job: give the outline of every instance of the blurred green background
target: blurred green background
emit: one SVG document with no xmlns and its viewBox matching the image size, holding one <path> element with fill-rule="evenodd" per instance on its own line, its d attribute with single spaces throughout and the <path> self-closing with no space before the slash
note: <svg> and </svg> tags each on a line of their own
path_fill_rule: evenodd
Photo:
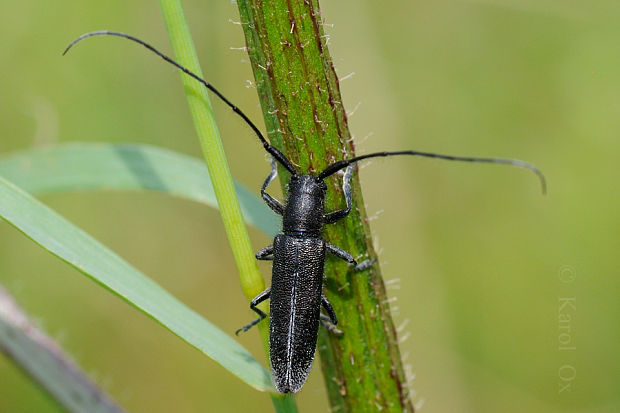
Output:
<svg viewBox="0 0 620 413">
<path fill-rule="evenodd" d="M 536 179 L 524 170 L 411 159 L 378 160 L 365 164 L 360 177 L 376 243 L 387 280 L 400 335 L 416 403 L 424 403 L 423 412 L 620 412 L 620 240 L 618 155 L 620 148 L 620 5 L 617 1 L 485 0 L 439 1 L 322 1 L 331 53 L 342 81 L 341 88 L 359 153 L 406 148 L 464 155 L 515 157 L 536 163 L 548 176 L 549 196 L 541 196 Z M 136 35 L 169 52 L 169 45 L 156 1 L 46 1 L 0 2 L 0 153 L 63 142 L 145 142 L 197 156 L 201 155 L 176 71 L 139 47 L 117 39 L 92 39 L 62 59 L 60 54 L 69 41 L 86 31 L 111 28 Z M 268 396 L 254 391 L 151 320 L 41 249 L 7 224 L 0 223 L 0 281 L 54 338 L 119 402 L 131 412 L 272 411 Z M 114 250 L 198 312 L 231 334 L 252 317 L 241 293 L 232 257 L 217 212 L 201 205 L 148 193 L 101 192 L 46 196 L 42 200 Z M 254 118 L 262 123 L 247 55 L 240 49 L 244 44 L 235 4 L 224 1 L 185 1 L 184 5 L 206 77 Z M 213 102 L 234 177 L 257 192 L 270 167 L 250 130 L 222 104 Z M 0 357 L 0 412 L 54 412 L 58 409 L 4 357 Z M 328 410 L 318 362 L 298 399 L 302 412 Z M 260 358 L 263 355 L 255 331 L 238 339 Z M 255 250 L 271 242 L 263 234 L 250 229 Z M 561 305 L 563 298 L 575 298 L 576 308 Z M 561 339 L 575 349 L 561 351 Z M 271 267 L 260 265 L 267 278 Z"/>
</svg>

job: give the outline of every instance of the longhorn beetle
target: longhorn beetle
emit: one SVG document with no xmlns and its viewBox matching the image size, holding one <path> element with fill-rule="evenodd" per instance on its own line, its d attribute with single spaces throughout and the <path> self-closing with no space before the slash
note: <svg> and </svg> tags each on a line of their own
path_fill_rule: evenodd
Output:
<svg viewBox="0 0 620 413">
<path fill-rule="evenodd" d="M 308 376 L 314 356 L 320 322 L 332 331 L 336 331 L 337 317 L 330 303 L 322 292 L 323 274 L 326 252 L 346 261 L 358 272 L 371 266 L 375 260 L 368 260 L 358 263 L 351 254 L 321 239 L 322 226 L 332 224 L 347 217 L 352 207 L 352 196 L 350 182 L 354 164 L 367 158 L 407 155 L 458 161 L 504 164 L 528 169 L 539 177 L 544 194 L 546 190 L 545 179 L 541 171 L 533 165 L 521 160 L 454 156 L 416 151 L 377 152 L 338 161 L 328 166 L 316 176 L 298 173 L 290 160 L 279 150 L 268 143 L 256 125 L 238 108 L 209 83 L 140 39 L 127 34 L 109 31 L 98 31 L 84 34 L 69 44 L 63 55 L 75 44 L 88 37 L 104 35 L 118 36 L 140 44 L 201 83 L 225 103 L 249 125 L 271 157 L 271 171 L 261 187 L 262 198 L 273 211 L 283 218 L 282 233 L 275 236 L 273 244 L 259 251 L 256 255 L 257 260 L 273 260 L 271 288 L 267 289 L 251 300 L 250 307 L 259 317 L 238 330 L 236 334 L 247 331 L 268 316 L 256 306 L 270 298 L 270 361 L 275 387 L 280 393 L 298 392 Z M 343 189 L 346 205 L 344 209 L 326 213 L 323 207 L 327 189 L 324 179 L 344 169 Z M 277 162 L 291 174 L 286 202 L 282 204 L 267 193 L 266 188 L 277 176 Z M 321 307 L 326 311 L 327 315 L 321 314 Z"/>
</svg>

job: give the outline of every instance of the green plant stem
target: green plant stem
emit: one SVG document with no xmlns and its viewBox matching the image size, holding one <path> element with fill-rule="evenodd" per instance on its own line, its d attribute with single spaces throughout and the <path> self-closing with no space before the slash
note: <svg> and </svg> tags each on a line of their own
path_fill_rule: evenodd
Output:
<svg viewBox="0 0 620 413">
<path fill-rule="evenodd" d="M 334 68 L 327 49 L 317 0 L 237 0 L 240 14 L 268 133 L 272 144 L 284 151 L 302 173 L 315 173 L 337 160 L 353 156 L 353 146 Z M 398 348 L 396 334 L 378 264 L 363 273 L 355 273 L 341 260 L 329 258 L 326 263 L 326 293 L 339 317 L 339 326 L 345 333 L 341 338 L 321 332 L 318 344 L 332 411 L 358 412 L 391 411 L 413 411 Z M 356 175 L 352 183 L 354 203 L 350 216 L 337 224 L 325 228 L 324 235 L 328 241 L 350 252 L 357 258 L 375 257 L 358 180 Z M 340 177 L 328 179 L 327 211 L 344 207 Z M 280 173 L 282 185 L 288 181 L 288 174 Z"/>
<path fill-rule="evenodd" d="M 248 297 L 253 297 L 265 288 L 264 282 L 258 271 L 255 260 L 236 196 L 230 171 L 225 156 L 222 144 L 206 89 L 199 83 L 181 72 L 181 78 L 204 157 L 209 171 L 222 217 L 229 241 L 232 247 L 235 261 L 243 281 L 244 294 Z M 160 0 L 161 8 L 177 62 L 202 77 L 202 73 L 182 10 L 179 0 Z"/>
<path fill-rule="evenodd" d="M 239 273 L 244 294 L 250 300 L 265 289 L 265 283 L 259 272 L 236 195 L 233 182 L 206 90 L 200 83 L 181 73 L 181 78 L 200 143 L 211 178 L 224 225 Z M 180 0 L 160 0 L 160 6 L 177 62 L 202 77 L 202 73 L 181 4 Z M 272 393 L 272 400 L 277 411 L 297 411 L 293 398 Z M 268 354 L 268 323 L 260 323 L 259 328 L 266 354 Z M 269 310 L 263 306 L 264 312 Z"/>
</svg>

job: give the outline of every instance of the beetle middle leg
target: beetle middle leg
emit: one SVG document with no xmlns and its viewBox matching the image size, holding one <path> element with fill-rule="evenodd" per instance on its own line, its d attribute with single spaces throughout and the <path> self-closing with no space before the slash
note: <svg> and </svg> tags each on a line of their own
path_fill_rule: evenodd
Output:
<svg viewBox="0 0 620 413">
<path fill-rule="evenodd" d="M 269 245 L 256 253 L 255 256 L 257 260 L 273 260 L 273 245 Z"/>
<path fill-rule="evenodd" d="M 325 243 L 327 250 L 334 255 L 346 261 L 354 267 L 355 272 L 362 271 L 370 267 L 376 262 L 376 258 L 372 259 L 368 259 L 363 261 L 359 263 L 355 260 L 351 254 L 329 243 Z"/>
<path fill-rule="evenodd" d="M 235 334 L 238 335 L 241 331 L 246 332 L 255 325 L 267 317 L 267 314 L 258 308 L 257 309 L 257 305 L 269 298 L 271 291 L 271 287 L 262 292 L 253 299 L 251 301 L 250 305 L 250 309 L 259 315 L 259 318 L 254 320 L 236 331 Z"/>
</svg>

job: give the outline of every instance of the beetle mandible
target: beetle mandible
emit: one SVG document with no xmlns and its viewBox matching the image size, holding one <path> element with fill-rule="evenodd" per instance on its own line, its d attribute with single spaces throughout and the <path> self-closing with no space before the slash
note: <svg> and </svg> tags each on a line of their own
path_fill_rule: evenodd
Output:
<svg viewBox="0 0 620 413">
<path fill-rule="evenodd" d="M 88 37 L 107 35 L 121 37 L 140 44 L 202 84 L 224 102 L 249 125 L 272 158 L 271 171 L 261 188 L 261 197 L 275 213 L 282 216 L 282 233 L 276 236 L 273 244 L 259 251 L 256 255 L 257 260 L 273 260 L 272 286 L 251 300 L 250 308 L 260 316 L 235 332 L 246 331 L 268 316 L 256 306 L 270 298 L 270 361 L 275 387 L 281 393 L 294 393 L 299 391 L 305 382 L 312 364 L 316 347 L 319 324 L 323 324 L 332 332 L 339 321 L 330 303 L 322 293 L 324 263 L 327 252 L 346 261 L 358 272 L 371 266 L 375 260 L 368 259 L 358 264 L 351 254 L 327 242 L 320 237 L 324 224 L 332 224 L 347 217 L 352 207 L 352 196 L 350 183 L 354 164 L 367 158 L 407 155 L 457 161 L 505 164 L 528 169 L 538 176 L 545 194 L 546 186 L 544 175 L 536 166 L 527 162 L 511 159 L 452 156 L 411 150 L 390 152 L 376 152 L 338 161 L 328 166 L 316 176 L 298 173 L 290 160 L 279 150 L 268 143 L 256 125 L 238 108 L 209 83 L 142 40 L 124 33 L 109 31 L 97 31 L 84 34 L 69 44 L 63 55 L 75 44 Z M 343 188 L 346 204 L 344 209 L 326 213 L 323 207 L 327 189 L 324 179 L 344 169 Z M 291 174 L 286 202 L 282 204 L 267 193 L 266 188 L 277 176 L 277 162 Z M 320 313 L 321 307 L 326 311 L 327 315 Z"/>
</svg>

